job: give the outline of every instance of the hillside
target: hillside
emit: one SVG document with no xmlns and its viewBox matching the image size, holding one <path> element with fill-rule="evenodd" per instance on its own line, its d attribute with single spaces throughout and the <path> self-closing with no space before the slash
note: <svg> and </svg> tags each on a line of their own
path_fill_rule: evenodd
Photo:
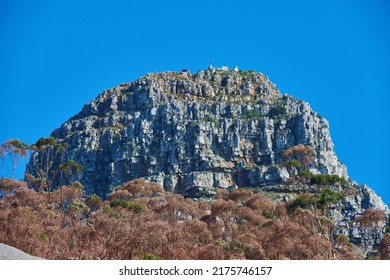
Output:
<svg viewBox="0 0 390 280">
<path fill-rule="evenodd" d="M 249 197 L 261 194 L 268 199 L 264 204 L 273 203 L 273 209 L 283 208 L 293 222 L 308 229 L 312 236 L 331 243 L 331 252 L 318 258 L 332 258 L 338 254 L 334 245 L 341 236 L 354 246 L 354 253 L 365 257 L 378 255 L 378 248 L 385 235 L 389 209 L 370 187 L 358 184 L 348 177 L 347 168 L 337 159 L 328 129 L 329 124 L 304 101 L 279 92 L 275 85 L 263 74 L 252 71 L 238 71 L 209 68 L 191 75 L 190 71 L 151 73 L 130 83 L 124 83 L 105 91 L 89 103 L 78 113 L 53 132 L 49 138 L 42 138 L 31 147 L 35 150 L 26 169 L 26 181 L 37 190 L 51 193 L 58 187 L 80 181 L 85 197 L 95 194 L 104 200 L 109 198 L 125 184 L 134 180 L 142 180 L 155 183 L 165 191 L 208 204 L 209 209 L 195 219 L 204 223 L 209 210 L 218 202 L 218 194 L 225 192 L 227 197 L 235 193 L 246 192 Z M 223 197 L 226 202 L 236 210 L 226 222 L 232 221 L 232 228 L 238 226 L 238 221 L 248 221 L 238 213 L 247 200 L 234 204 L 234 199 Z M 272 211 L 260 214 L 276 223 L 278 215 Z M 221 238 L 230 245 L 235 239 L 231 236 Z M 296 210 L 303 215 L 301 220 L 295 220 Z M 180 216 L 181 210 L 176 208 L 174 216 Z M 123 203 L 128 206 L 129 200 L 127 196 Z M 215 215 L 214 219 L 219 220 L 221 216 Z M 313 255 L 304 258 L 317 258 Z M 223 232 L 227 225 L 222 225 Z"/>
<path fill-rule="evenodd" d="M 213 201 L 196 201 L 164 191 L 158 183 L 147 183 L 140 179 L 121 185 L 103 201 L 95 195 L 85 196 L 81 184 L 75 183 L 69 186 L 64 186 L 54 191 L 39 193 L 27 188 L 27 183 L 3 179 L 1 189 L 13 189 L 15 194 L 6 193 L 0 205 L 0 240 L 34 255 L 48 259 L 298 259 L 360 259 L 365 244 L 355 245 L 343 234 L 334 234 L 336 226 L 320 203 L 327 203 L 338 194 L 330 192 L 322 192 L 317 198 L 318 206 L 308 204 L 304 206 L 300 202 L 310 197 L 303 194 L 288 203 L 277 203 L 261 192 L 257 193 L 244 189 L 240 189 L 230 192 L 223 189 L 218 190 Z M 365 230 L 364 238 L 377 231 L 385 218 L 383 211 L 367 210 L 358 220 L 359 226 Z M 381 242 L 376 258 L 389 259 L 390 237 L 388 233 Z M 342 193 L 350 198 L 351 193 Z M 313 202 L 316 196 L 310 196 Z"/>
</svg>

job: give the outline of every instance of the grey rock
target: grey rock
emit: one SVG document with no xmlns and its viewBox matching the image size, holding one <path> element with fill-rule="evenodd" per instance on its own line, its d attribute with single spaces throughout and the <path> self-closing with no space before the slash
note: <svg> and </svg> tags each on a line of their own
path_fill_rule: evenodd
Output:
<svg viewBox="0 0 390 280">
<path fill-rule="evenodd" d="M 79 179 L 88 193 L 95 193 L 105 198 L 115 187 L 125 182 L 138 178 L 160 183 L 166 190 L 191 197 L 201 194 L 213 194 L 217 188 L 251 187 L 279 193 L 314 192 L 317 187 L 300 183 L 288 183 L 291 176 L 297 175 L 297 169 L 288 170 L 281 164 L 284 160 L 281 155 L 286 149 L 299 144 L 309 145 L 314 149 L 312 162 L 308 167 L 310 171 L 316 174 L 324 173 L 343 177 L 349 179 L 346 167 L 337 159 L 328 128 L 330 124 L 311 108 L 308 103 L 286 94 L 282 95 L 268 77 L 260 73 L 250 72 L 220 71 L 215 68 L 191 74 L 187 71 L 178 73 L 174 72 L 152 73 L 129 83 L 124 83 L 105 91 L 83 107 L 83 110 L 50 134 L 61 143 L 67 143 L 71 147 L 64 153 L 64 160 L 73 160 L 82 164 L 85 168 Z M 331 216 L 339 228 L 339 233 L 347 234 L 354 243 L 374 247 L 378 245 L 384 233 L 383 227 L 369 236 L 353 221 L 367 209 L 382 209 L 389 215 L 389 209 L 369 186 L 349 183 L 358 193 L 353 196 L 348 196 L 343 203 L 332 208 Z M 27 167 L 26 173 L 37 174 L 33 161 L 39 157 L 39 153 L 34 153 Z M 287 201 L 291 197 L 280 194 L 282 201 Z M 54 170 L 60 163 L 57 158 L 52 166 Z M 338 186 L 333 187 L 339 191 L 348 186 Z"/>
<path fill-rule="evenodd" d="M 32 256 L 14 247 L 4 244 L 0 243 L 0 260 L 44 260 L 41 258 Z"/>
<path fill-rule="evenodd" d="M 137 178 L 143 178 L 159 182 L 168 190 L 186 195 L 191 188 L 240 187 L 254 187 L 260 184 L 270 185 L 287 181 L 289 173 L 277 165 L 282 161 L 280 154 L 285 149 L 298 144 L 311 145 L 315 150 L 314 161 L 311 167 L 312 172 L 335 174 L 347 177 L 346 167 L 337 160 L 327 126 L 327 121 L 314 112 L 307 103 L 290 96 L 281 94 L 265 75 L 253 72 L 241 73 L 230 71 L 226 73 L 213 69 L 191 74 L 187 72 L 177 72 L 151 73 L 133 82 L 121 84 L 112 89 L 106 90 L 83 108 L 81 112 L 73 117 L 51 134 L 61 142 L 70 144 L 70 148 L 65 155 L 65 160 L 74 160 L 82 164 L 85 168 L 80 178 L 88 193 L 96 193 L 103 197 L 110 193 L 113 187 L 127 181 Z M 268 115 L 275 106 L 284 107 L 285 113 L 275 116 Z M 27 167 L 27 172 L 33 174 L 37 172 L 31 162 Z M 34 154 L 32 160 L 38 156 Z"/>
</svg>

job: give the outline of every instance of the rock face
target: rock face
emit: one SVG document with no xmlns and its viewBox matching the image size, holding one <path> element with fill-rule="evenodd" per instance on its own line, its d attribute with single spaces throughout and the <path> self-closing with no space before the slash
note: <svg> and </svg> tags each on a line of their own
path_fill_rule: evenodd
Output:
<svg viewBox="0 0 390 280">
<path fill-rule="evenodd" d="M 385 232 L 385 222 L 381 222 L 369 228 L 364 227 L 357 222 L 356 218 L 361 216 L 367 209 L 376 210 L 381 210 L 386 214 L 389 220 L 390 211 L 388 207 L 376 193 L 371 188 L 366 185 L 360 185 L 355 182 L 349 182 L 346 184 L 328 186 L 333 190 L 342 193 L 346 198 L 337 203 L 332 205 L 327 209 L 328 217 L 335 225 L 335 230 L 334 234 L 341 234 L 347 236 L 350 242 L 357 246 L 356 249 L 359 253 L 365 256 L 377 254 L 377 248 L 382 239 Z M 313 193 L 318 186 L 309 186 L 306 184 L 301 184 L 297 183 L 288 185 L 284 184 L 268 186 L 262 189 L 267 192 L 277 194 L 278 200 L 285 202 L 304 191 Z"/>
<path fill-rule="evenodd" d="M 111 192 L 112 187 L 136 178 L 143 178 L 161 183 L 166 190 L 190 196 L 196 190 L 211 190 L 217 187 L 244 187 L 275 184 L 287 180 L 289 176 L 285 169 L 278 167 L 281 160 L 281 152 L 290 147 L 299 144 L 309 145 L 314 148 L 314 160 L 310 166 L 311 172 L 334 174 L 341 176 L 348 176 L 345 166 L 339 162 L 333 150 L 333 146 L 328 129 L 328 122 L 311 109 L 309 104 L 290 96 L 281 94 L 265 75 L 253 72 L 224 72 L 213 69 L 191 74 L 187 72 L 176 73 L 170 72 L 149 74 L 131 83 L 126 83 L 105 91 L 90 103 L 84 106 L 83 110 L 51 134 L 61 142 L 71 144 L 65 156 L 82 164 L 85 168 L 80 180 L 86 188 L 87 192 L 94 192 L 103 197 Z M 26 170 L 30 173 L 35 173 L 34 167 L 31 163 Z"/>
<path fill-rule="evenodd" d="M 64 153 L 64 160 L 73 160 L 83 165 L 84 169 L 79 179 L 89 193 L 95 193 L 103 197 L 107 196 L 114 187 L 133 179 L 140 178 L 160 183 L 166 190 L 192 197 L 212 193 L 217 188 L 251 187 L 283 192 L 299 191 L 300 185 L 291 183 L 298 173 L 297 169 L 285 165 L 284 151 L 299 144 L 312 148 L 311 159 L 305 168 L 314 174 L 328 174 L 348 178 L 346 167 L 339 161 L 334 151 L 326 120 L 310 108 L 308 103 L 288 95 L 282 95 L 265 75 L 251 71 L 224 71 L 216 69 L 209 69 L 192 75 L 188 71 L 176 72 L 151 73 L 132 82 L 120 84 L 114 88 L 106 90 L 65 123 L 51 134 L 61 143 L 67 143 L 71 147 Z M 353 187 L 360 190 L 358 194 L 350 197 L 344 202 L 343 210 L 334 208 L 334 217 L 351 240 L 360 238 L 362 234 L 351 222 L 367 208 L 389 210 L 370 188 L 349 182 Z M 27 173 L 35 175 L 37 171 L 33 161 L 39 157 L 39 153 L 34 153 L 27 167 Z M 379 243 L 383 231 L 368 241 L 372 246 Z M 53 169 L 60 165 L 57 159 L 53 165 Z"/>
<path fill-rule="evenodd" d="M 338 233 L 343 234 L 349 237 L 351 243 L 359 245 L 362 254 L 371 254 L 373 250 L 374 252 L 376 247 L 381 241 L 385 232 L 384 227 L 386 223 L 380 223 L 376 226 L 369 229 L 362 227 L 354 220 L 364 213 L 367 209 L 380 210 L 384 211 L 388 218 L 390 214 L 390 210 L 382 200 L 373 190 L 366 185 L 358 185 L 355 183 L 351 185 L 357 190 L 356 194 L 346 196 L 345 200 L 341 203 L 341 208 L 334 207 L 332 214 L 332 218 L 339 228 Z"/>
</svg>

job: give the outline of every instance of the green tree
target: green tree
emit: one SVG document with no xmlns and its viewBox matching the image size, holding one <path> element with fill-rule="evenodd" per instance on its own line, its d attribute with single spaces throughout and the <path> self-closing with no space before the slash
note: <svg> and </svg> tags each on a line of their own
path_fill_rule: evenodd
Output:
<svg viewBox="0 0 390 280">
<path fill-rule="evenodd" d="M 53 172 L 52 167 L 55 161 L 59 155 L 64 149 L 64 147 L 58 143 L 54 137 L 50 137 L 46 138 L 42 137 L 36 143 L 31 146 L 34 152 L 32 156 L 31 162 L 33 166 L 35 176 L 30 174 L 26 174 L 26 180 L 33 183 L 33 185 L 41 190 L 50 190 L 53 177 Z"/>
<path fill-rule="evenodd" d="M 276 106 L 271 108 L 268 114 L 271 118 L 277 117 L 277 116 L 286 114 L 286 108 L 280 105 L 278 105 Z"/>
<path fill-rule="evenodd" d="M 331 190 L 333 189 L 327 188 L 319 191 L 321 192 L 319 192 L 318 204 L 321 208 L 326 209 L 329 205 L 336 204 L 346 198 L 339 192 Z"/>
<path fill-rule="evenodd" d="M 324 186 L 331 184 L 337 184 L 335 183 L 342 184 L 346 184 L 347 182 L 348 181 L 344 178 L 334 174 L 334 175 L 324 173 L 322 174 L 313 174 L 310 179 L 310 183 L 313 184 Z"/>
<path fill-rule="evenodd" d="M 74 161 L 75 160 L 69 160 L 61 164 L 60 164 L 58 168 L 60 172 L 60 185 L 62 185 L 62 180 L 64 174 L 70 183 L 79 179 L 78 176 L 84 169 L 83 165 Z"/>
<path fill-rule="evenodd" d="M 9 139 L 1 145 L 0 154 L 1 159 L 2 157 L 2 177 L 4 177 L 4 170 L 6 158 L 7 157 L 11 160 L 12 166 L 12 171 L 11 178 L 14 179 L 15 172 L 17 167 L 21 162 L 23 158 L 25 158 L 28 154 L 29 149 L 29 145 L 25 142 L 23 142 L 18 139 Z"/>
<path fill-rule="evenodd" d="M 31 146 L 35 153 L 33 155 L 31 161 L 34 175 L 26 174 L 26 180 L 33 183 L 34 186 L 41 190 L 51 191 L 54 181 L 62 185 L 64 177 L 71 183 L 71 182 L 76 180 L 78 175 L 83 169 L 82 165 L 72 160 L 65 161 L 65 152 L 69 146 L 68 144 L 61 144 L 53 137 L 43 138 L 45 137 L 39 139 L 36 143 Z"/>
</svg>

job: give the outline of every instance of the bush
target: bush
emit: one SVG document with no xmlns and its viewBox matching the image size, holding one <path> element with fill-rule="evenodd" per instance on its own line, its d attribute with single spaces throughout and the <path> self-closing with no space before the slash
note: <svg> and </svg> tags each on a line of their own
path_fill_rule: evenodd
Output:
<svg viewBox="0 0 390 280">
<path fill-rule="evenodd" d="M 219 126 L 219 124 L 217 119 L 213 116 L 207 116 L 203 119 L 205 122 L 209 122 L 214 123 L 218 128 Z"/>
<path fill-rule="evenodd" d="M 294 159 L 287 162 L 284 162 L 282 165 L 286 167 L 292 167 L 301 168 L 302 166 L 299 160 Z"/>
<path fill-rule="evenodd" d="M 131 209 L 133 212 L 137 214 L 141 213 L 145 210 L 145 206 L 139 203 L 138 203 L 132 202 L 134 203 L 129 203 L 129 204 L 127 208 Z"/>
<path fill-rule="evenodd" d="M 282 105 L 278 105 L 276 106 L 271 108 L 268 114 L 271 118 L 277 117 L 277 116 L 286 114 L 286 110 L 285 107 L 281 106 Z"/>
<path fill-rule="evenodd" d="M 69 209 L 70 211 L 86 213 L 89 212 L 90 208 L 85 204 L 83 202 L 75 201 L 74 201 L 70 204 Z"/>
<path fill-rule="evenodd" d="M 137 214 L 142 212 L 145 210 L 145 206 L 139 203 L 135 202 L 130 202 L 124 199 L 116 199 L 112 201 L 111 200 L 110 207 L 114 208 L 119 207 L 128 209 L 133 211 L 133 212 Z"/>
<path fill-rule="evenodd" d="M 86 205 L 92 209 L 90 210 L 95 210 L 99 209 L 100 206 L 103 205 L 103 202 L 101 198 L 95 194 L 92 194 L 86 198 L 85 201 Z"/>
<path fill-rule="evenodd" d="M 146 253 L 142 255 L 142 259 L 145 260 L 164 260 L 164 258 L 162 257 L 147 253 Z"/>
<path fill-rule="evenodd" d="M 346 184 L 347 182 L 348 181 L 344 178 L 337 175 L 321 174 L 314 174 L 316 175 L 312 175 L 311 178 L 310 183 L 324 186 L 331 184 L 335 184 L 337 183 L 342 184 Z"/>
<path fill-rule="evenodd" d="M 346 199 L 345 198 L 340 192 L 334 191 L 331 189 L 324 189 L 319 192 L 319 196 L 318 203 L 322 208 L 324 208 L 328 206 L 328 204 L 335 204 L 342 200 Z"/>
<path fill-rule="evenodd" d="M 111 200 L 110 207 L 114 208 L 117 207 L 125 208 L 129 207 L 129 202 L 123 199 L 116 199 L 112 201 Z"/>
<path fill-rule="evenodd" d="M 138 198 L 145 197 L 155 197 L 164 192 L 163 188 L 157 183 L 148 183 L 146 182 L 142 179 L 136 179 L 122 184 L 115 192 L 122 191 L 122 195 L 126 195 L 124 194 L 127 193 L 126 197 Z M 115 195 L 110 195 L 111 197 L 115 197 Z"/>
<path fill-rule="evenodd" d="M 307 168 L 307 166 L 313 161 L 313 157 L 314 148 L 308 145 L 298 144 L 287 149 L 282 152 L 281 153 L 281 157 L 286 159 L 287 160 L 298 160 L 302 168 Z"/>
<path fill-rule="evenodd" d="M 8 196 L 14 196 L 16 191 L 19 190 L 27 189 L 27 184 L 23 181 L 16 180 L 3 178 L 1 179 L 0 180 L 0 201 Z"/>
<path fill-rule="evenodd" d="M 250 119 L 260 119 L 262 116 L 260 112 L 253 109 L 249 110 L 247 112 L 247 118 Z"/>
<path fill-rule="evenodd" d="M 303 209 L 307 209 L 311 206 L 315 205 L 318 201 L 318 197 L 315 195 L 307 193 L 303 193 L 298 196 L 292 201 L 287 204 L 286 207 L 289 210 L 299 207 Z"/>
<path fill-rule="evenodd" d="M 233 189 L 229 194 L 227 198 L 237 202 L 246 200 L 251 197 L 253 193 L 251 190 L 247 189 Z"/>
<path fill-rule="evenodd" d="M 300 171 L 298 175 L 299 175 L 299 177 L 311 179 L 314 174 L 310 171 L 308 170 L 303 170 L 301 171 Z"/>
<path fill-rule="evenodd" d="M 294 199 L 293 201 L 288 203 L 286 207 L 289 210 L 294 208 L 299 207 L 303 209 L 309 209 L 311 205 L 312 206 L 324 208 L 328 206 L 328 204 L 335 204 L 340 201 L 344 199 L 344 196 L 339 192 L 334 191 L 328 188 L 329 189 L 320 190 L 320 192 L 315 194 L 305 193 L 301 194 Z"/>
<path fill-rule="evenodd" d="M 380 258 L 383 260 L 390 260 L 390 234 L 388 233 L 384 235 L 379 246 L 379 250 Z"/>
<path fill-rule="evenodd" d="M 343 234 L 336 234 L 335 238 L 334 238 L 337 245 L 338 243 L 338 246 L 336 247 L 340 247 L 342 245 L 348 246 L 349 244 L 349 239 L 347 235 Z"/>
<path fill-rule="evenodd" d="M 118 213 L 114 211 L 109 207 L 105 206 L 107 207 L 103 207 L 103 213 L 105 213 L 109 218 L 113 218 L 117 219 L 121 218 L 121 215 Z"/>
</svg>

